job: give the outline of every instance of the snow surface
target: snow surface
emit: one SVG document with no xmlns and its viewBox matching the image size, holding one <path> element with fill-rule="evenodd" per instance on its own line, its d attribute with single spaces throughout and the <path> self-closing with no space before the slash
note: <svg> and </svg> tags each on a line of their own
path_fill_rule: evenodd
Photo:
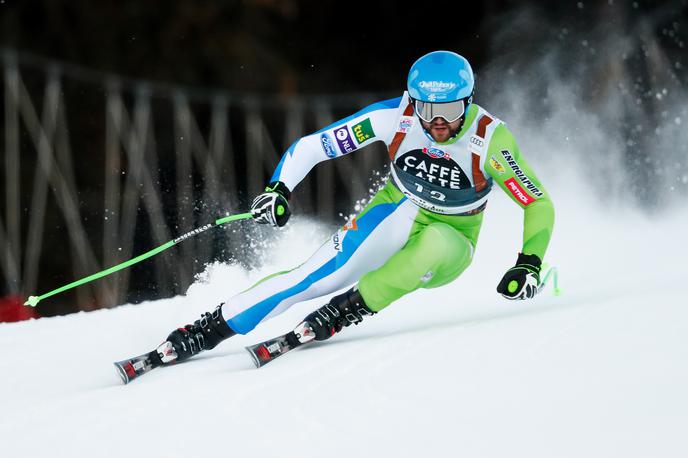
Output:
<svg viewBox="0 0 688 458">
<path fill-rule="evenodd" d="M 678 207 L 648 216 L 629 209 L 592 204 L 566 170 L 543 174 L 557 207 L 556 231 L 546 260 L 558 267 L 563 295 L 555 298 L 549 290 L 530 302 L 512 303 L 500 298 L 493 289 L 506 268 L 512 266 L 520 243 L 522 213 L 498 189 L 493 193 L 473 265 L 460 279 L 443 288 L 415 292 L 357 327 L 348 328 L 329 341 L 295 351 L 259 370 L 242 347 L 289 330 L 322 301 L 301 303 L 246 336 L 238 336 L 184 364 L 157 370 L 124 387 L 111 363 L 153 349 L 174 327 L 189 322 L 267 273 L 294 265 L 314 250 L 332 229 L 297 217 L 276 243 L 282 256 L 258 271 L 247 272 L 236 266 L 213 265 L 184 297 L 61 317 L 0 325 L 0 441 L 4 457 L 241 456 L 416 457 L 420 456 L 517 457 L 688 457 L 685 434 L 688 423 L 688 311 L 685 298 L 688 211 Z"/>
</svg>

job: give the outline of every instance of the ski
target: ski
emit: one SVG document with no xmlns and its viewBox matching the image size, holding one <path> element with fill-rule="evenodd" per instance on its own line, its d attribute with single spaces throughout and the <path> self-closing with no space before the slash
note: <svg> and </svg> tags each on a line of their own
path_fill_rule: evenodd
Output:
<svg viewBox="0 0 688 458">
<path fill-rule="evenodd" d="M 292 331 L 277 337 L 245 348 L 251 355 L 257 368 L 261 367 L 282 355 L 296 348 L 315 340 L 315 334 L 308 323 L 302 322 Z M 163 342 L 157 349 L 145 354 L 113 363 L 124 384 L 128 383 L 158 367 L 171 363 L 176 359 L 177 355 L 170 342 Z"/>
<path fill-rule="evenodd" d="M 174 360 L 177 356 L 170 342 L 163 342 L 157 349 L 145 354 L 113 363 L 124 384 L 127 384 L 140 376 L 149 372 L 154 369 Z"/>
<path fill-rule="evenodd" d="M 263 367 L 265 365 L 288 352 L 303 345 L 314 341 L 315 335 L 310 326 L 306 322 L 302 322 L 292 331 L 285 334 L 245 348 L 250 353 L 257 368 Z"/>
<path fill-rule="evenodd" d="M 155 364 L 149 352 L 146 354 L 142 355 L 114 363 L 121 378 L 124 384 L 126 384 L 144 374 L 159 366 L 159 364 Z"/>
</svg>

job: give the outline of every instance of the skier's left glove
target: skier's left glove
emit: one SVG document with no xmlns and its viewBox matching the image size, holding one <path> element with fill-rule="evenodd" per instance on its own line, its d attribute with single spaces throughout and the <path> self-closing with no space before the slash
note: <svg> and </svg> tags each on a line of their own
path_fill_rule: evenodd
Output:
<svg viewBox="0 0 688 458">
<path fill-rule="evenodd" d="M 520 252 L 515 266 L 507 271 L 498 285 L 496 290 L 504 297 L 511 300 L 521 300 L 533 298 L 537 294 L 540 277 L 539 275 L 542 263 L 540 259 L 537 255 L 527 255 Z"/>
<path fill-rule="evenodd" d="M 253 201 L 250 210 L 254 220 L 258 223 L 263 224 L 269 224 L 281 227 L 285 225 L 291 214 L 288 202 L 291 193 L 284 183 L 278 181 L 272 182 L 266 187 L 265 192 L 257 196 Z"/>
</svg>

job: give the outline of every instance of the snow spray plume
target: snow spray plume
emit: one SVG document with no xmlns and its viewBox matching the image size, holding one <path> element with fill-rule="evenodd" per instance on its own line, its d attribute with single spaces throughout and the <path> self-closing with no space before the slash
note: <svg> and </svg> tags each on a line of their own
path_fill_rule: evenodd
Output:
<svg viewBox="0 0 688 458">
<path fill-rule="evenodd" d="M 688 96 L 686 83 L 685 30 L 685 20 L 679 18 L 681 8 L 670 5 L 652 13 L 642 12 L 628 2 L 589 7 L 579 2 L 564 26 L 552 22 L 544 11 L 528 7 L 496 18 L 500 32 L 493 36 L 492 50 L 497 59 L 483 68 L 478 77 L 476 99 L 507 120 L 525 153 L 550 170 L 570 170 L 573 166 L 588 180 L 579 191 L 600 196 L 607 203 L 638 203 L 645 210 L 658 210 L 683 201 L 688 193 Z"/>
</svg>

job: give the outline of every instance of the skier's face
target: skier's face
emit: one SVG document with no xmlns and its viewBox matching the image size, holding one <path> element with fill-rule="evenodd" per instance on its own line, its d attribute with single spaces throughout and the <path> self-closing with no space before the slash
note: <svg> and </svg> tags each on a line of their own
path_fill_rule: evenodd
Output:
<svg viewBox="0 0 688 458">
<path fill-rule="evenodd" d="M 450 123 L 443 118 L 437 117 L 429 123 L 425 121 L 421 120 L 422 126 L 430 135 L 438 143 L 446 142 L 456 134 L 461 124 L 461 119 L 455 121 Z"/>
</svg>

